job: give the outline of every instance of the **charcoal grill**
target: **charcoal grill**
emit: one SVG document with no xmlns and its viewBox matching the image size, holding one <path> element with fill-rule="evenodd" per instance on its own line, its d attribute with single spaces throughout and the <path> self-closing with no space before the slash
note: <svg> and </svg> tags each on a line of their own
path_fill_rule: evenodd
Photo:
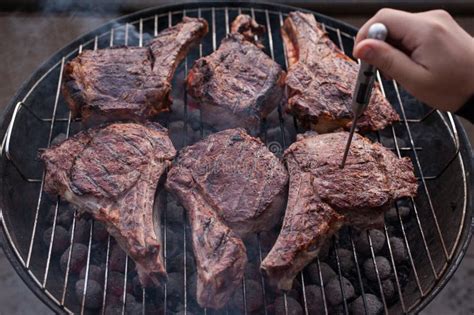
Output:
<svg viewBox="0 0 474 315">
<path fill-rule="evenodd" d="M 73 279 L 70 273 L 70 253 L 68 259 L 66 272 L 62 272 L 52 252 L 54 233 L 62 204 L 62 200 L 52 200 L 43 193 L 44 175 L 42 164 L 37 158 L 37 151 L 49 146 L 53 138 L 61 132 L 68 136 L 80 130 L 80 121 L 73 119 L 60 92 L 64 64 L 85 49 L 97 49 L 118 45 L 142 46 L 147 40 L 163 29 L 180 21 L 183 16 L 205 17 L 211 30 L 200 46 L 192 51 L 177 71 L 173 90 L 175 108 L 182 108 L 184 144 L 187 140 L 189 117 L 197 112 L 189 104 L 184 88 L 183 79 L 194 60 L 213 51 L 229 31 L 229 24 L 240 12 L 252 15 L 261 24 L 266 26 L 267 32 L 261 39 L 269 56 L 286 67 L 285 52 L 279 30 L 287 14 L 296 8 L 260 3 L 201 3 L 191 2 L 186 4 L 153 8 L 117 19 L 78 39 L 61 50 L 43 64 L 21 88 L 7 108 L 1 126 L 2 141 L 0 165 L 1 175 L 1 240 L 6 254 L 18 273 L 34 293 L 57 313 L 91 313 L 84 306 L 85 287 L 80 301 L 75 297 Z M 455 116 L 430 109 L 414 99 L 394 81 L 384 80 L 377 74 L 382 91 L 400 115 L 401 121 L 386 130 L 368 135 L 374 140 L 382 142 L 399 156 L 409 156 L 413 161 L 420 186 L 417 198 L 410 200 L 412 211 L 408 219 L 397 212 L 397 227 L 408 251 L 408 277 L 405 282 L 399 279 L 399 267 L 395 262 L 389 241 L 388 243 L 389 259 L 392 266 L 395 286 L 398 301 L 390 305 L 383 297 L 381 280 L 376 266 L 377 281 L 375 286 L 383 303 L 383 312 L 392 314 L 417 312 L 427 305 L 446 283 L 459 265 L 470 239 L 472 215 L 471 200 L 471 149 L 464 130 Z M 300 126 L 279 108 L 275 122 L 267 121 L 262 124 L 262 135 L 271 149 L 278 151 L 286 147 Z M 357 29 L 326 16 L 314 13 L 337 45 L 350 57 Z M 108 284 L 110 250 L 113 240 L 109 237 L 102 249 L 92 246 L 94 223 L 91 219 L 88 240 L 86 278 L 87 282 L 91 257 L 97 250 L 106 252 L 104 263 L 106 267 L 104 287 Z M 183 235 L 182 247 L 184 268 L 182 286 L 187 289 L 190 276 L 185 268 L 189 260 L 186 223 L 180 228 Z M 262 282 L 264 306 L 259 313 L 267 314 L 273 301 L 269 297 L 266 279 L 262 277 L 256 281 Z M 305 293 L 305 276 L 302 272 L 298 278 L 302 285 L 300 302 L 306 313 L 310 302 Z M 165 258 L 170 240 L 167 236 L 167 210 L 162 219 Z M 141 311 L 145 314 L 148 300 L 156 298 L 143 288 Z M 356 267 L 361 258 L 350 232 L 349 238 Z M 185 311 L 190 311 L 189 296 L 185 288 L 180 299 Z M 126 292 L 128 277 L 123 277 L 122 314 L 126 307 Z M 358 286 L 362 293 L 368 290 L 362 279 L 361 270 L 357 267 Z M 47 245 L 42 242 L 43 231 L 52 226 L 53 232 Z M 276 127 L 280 129 L 277 140 L 271 140 L 266 131 Z M 54 215 L 51 226 L 44 217 L 52 205 Z M 247 306 L 245 279 L 242 288 L 244 314 Z M 324 290 L 321 290 L 326 314 L 330 310 Z M 262 260 L 266 253 L 258 245 L 257 261 Z M 388 239 L 393 230 L 385 224 L 383 231 Z M 368 235 L 372 259 L 376 263 L 370 233 Z M 130 272 L 132 262 L 126 257 L 124 269 Z M 202 137 L 206 131 L 201 123 L 196 132 Z M 341 279 L 341 266 L 336 252 L 338 278 Z M 342 306 L 342 311 L 347 314 L 350 308 L 346 302 Z M 107 295 L 104 290 L 102 304 L 107 305 Z M 230 313 L 236 310 L 228 307 L 221 312 Z M 284 294 L 285 312 L 290 311 Z M 335 238 L 333 246 L 337 248 L 340 242 Z M 166 285 L 163 303 L 167 305 Z M 72 222 L 73 232 L 77 221 L 75 217 Z M 70 242 L 74 242 L 75 233 L 71 233 Z M 204 313 L 213 311 L 200 309 Z"/>
</svg>

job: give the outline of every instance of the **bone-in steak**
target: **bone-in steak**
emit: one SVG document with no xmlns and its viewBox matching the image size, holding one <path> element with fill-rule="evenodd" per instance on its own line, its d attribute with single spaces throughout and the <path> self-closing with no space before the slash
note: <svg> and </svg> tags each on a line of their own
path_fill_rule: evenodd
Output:
<svg viewBox="0 0 474 315">
<path fill-rule="evenodd" d="M 342 132 L 320 135 L 308 132 L 297 139 L 285 152 L 285 159 L 290 175 L 289 197 L 283 225 L 275 245 L 262 263 L 262 268 L 267 274 L 272 282 L 282 289 L 291 289 L 294 276 L 316 257 L 321 247 L 342 225 L 347 224 L 363 229 L 371 227 L 380 227 L 383 223 L 383 213 L 397 198 L 415 196 L 417 189 L 417 181 L 414 175 L 413 166 L 409 158 L 398 159 L 391 151 L 379 144 L 375 144 L 355 133 L 345 167 L 340 169 L 343 152 L 348 136 L 348 132 Z"/>
<path fill-rule="evenodd" d="M 161 32 L 145 47 L 124 47 L 95 50 L 86 50 L 65 65 L 63 91 L 69 106 L 76 117 L 81 116 L 84 122 L 88 124 L 94 124 L 98 122 L 121 120 L 135 120 L 140 121 L 153 116 L 163 111 L 168 111 L 171 103 L 171 82 L 176 68 L 185 57 L 191 47 L 199 42 L 207 32 L 207 22 L 202 19 L 184 17 L 182 22 Z"/>
<path fill-rule="evenodd" d="M 193 247 L 197 263 L 198 277 L 198 290 L 197 295 L 199 304 L 204 307 L 219 308 L 224 305 L 241 282 L 247 257 L 244 246 L 239 236 L 244 236 L 250 233 L 272 229 L 280 219 L 285 204 L 288 175 L 284 166 L 265 146 L 261 141 L 248 135 L 244 130 L 239 128 L 222 131 L 212 135 L 201 141 L 180 151 L 178 160 L 169 173 L 166 185 L 167 189 L 172 192 L 187 210 L 192 229 Z"/>
<path fill-rule="evenodd" d="M 267 116 L 280 102 L 284 94 L 283 81 L 284 73 L 279 65 L 275 62 L 258 47 L 253 42 L 253 34 L 261 31 L 261 27 L 248 16 L 239 16 L 232 26 L 232 30 L 244 33 L 232 33 L 222 40 L 220 47 L 213 53 L 196 61 L 187 78 L 187 88 L 190 94 L 198 103 L 201 110 L 203 121 L 218 130 L 239 127 L 247 128 L 250 133 L 257 134 L 259 130 L 261 120 Z"/>
<path fill-rule="evenodd" d="M 165 173 L 176 153 L 165 129 L 156 123 L 149 123 L 142 125 L 129 123 L 127 124 L 114 124 L 101 128 L 95 128 L 82 131 L 65 141 L 46 150 L 40 156 L 46 165 L 45 191 L 51 194 L 59 195 L 78 207 L 80 211 L 89 213 L 97 220 L 105 224 L 108 231 L 135 262 L 141 282 L 146 285 L 152 282 L 156 285 L 167 276 L 163 265 L 160 226 L 159 221 L 160 203 L 154 201 L 159 194 Z"/>
<path fill-rule="evenodd" d="M 282 31 L 282 35 L 285 45 L 289 67 L 286 81 L 289 95 L 288 110 L 299 119 L 304 126 L 322 133 L 331 131 L 341 127 L 346 129 L 350 128 L 352 117 L 351 102 L 358 69 L 357 63 L 342 53 L 317 23 L 313 15 L 300 12 L 291 12 L 285 21 Z M 363 130 L 377 130 L 382 129 L 394 122 L 399 120 L 399 116 L 383 96 L 376 83 L 367 109 L 358 122 L 358 127 Z"/>
</svg>

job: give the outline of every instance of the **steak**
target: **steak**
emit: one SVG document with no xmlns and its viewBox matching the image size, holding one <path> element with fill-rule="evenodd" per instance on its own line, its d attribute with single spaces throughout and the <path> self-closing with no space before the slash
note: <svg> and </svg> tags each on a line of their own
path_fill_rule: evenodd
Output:
<svg viewBox="0 0 474 315">
<path fill-rule="evenodd" d="M 261 120 L 277 107 L 284 94 L 283 82 L 284 72 L 281 67 L 260 49 L 258 45 L 254 43 L 255 33 L 262 32 L 262 27 L 249 17 L 240 15 L 233 23 L 232 30 L 244 33 L 233 32 L 223 39 L 219 48 L 210 55 L 197 60 L 190 71 L 187 78 L 187 90 L 200 107 L 203 121 L 218 130 L 240 127 L 246 128 L 252 134 L 258 134 Z"/>
<path fill-rule="evenodd" d="M 288 98 L 287 110 L 297 117 L 304 127 L 322 133 L 329 132 L 339 128 L 349 129 L 352 123 L 353 114 L 351 108 L 352 95 L 355 86 L 358 69 L 357 63 L 345 55 L 329 38 L 317 23 L 313 15 L 300 12 L 291 12 L 286 19 L 282 28 L 282 35 L 286 50 L 289 67 L 286 82 L 288 90 Z M 379 130 L 399 120 L 399 116 L 383 96 L 377 83 L 373 90 L 367 109 L 359 120 L 358 126 L 362 131 Z"/>
<path fill-rule="evenodd" d="M 240 286 L 247 258 L 246 251 L 241 239 L 250 233 L 269 230 L 280 221 L 285 203 L 288 176 L 285 167 L 265 146 L 261 141 L 248 135 L 242 128 L 222 131 L 211 135 L 199 142 L 180 151 L 177 161 L 169 173 L 166 185 L 167 189 L 175 195 L 187 211 L 192 230 L 193 249 L 195 254 L 198 274 L 197 296 L 199 304 L 203 307 L 220 308 L 228 301 L 236 288 Z"/>
<path fill-rule="evenodd" d="M 165 173 L 176 153 L 165 129 L 156 123 L 139 124 L 127 123 L 125 124 L 113 124 L 100 128 L 95 128 L 82 131 L 67 140 L 44 151 L 40 156 L 46 167 L 44 190 L 53 195 L 59 195 L 79 208 L 81 212 L 86 212 L 105 225 L 108 231 L 135 262 L 140 280 L 145 286 L 153 283 L 157 285 L 167 277 L 163 263 L 159 214 L 161 210 L 160 193 L 164 181 Z"/>
<path fill-rule="evenodd" d="M 309 131 L 303 135 L 299 135 L 297 141 L 286 150 L 284 155 L 290 178 L 288 203 L 281 231 L 276 243 L 262 263 L 261 268 L 278 288 L 285 290 L 291 289 L 293 280 L 297 274 L 318 255 L 319 250 L 330 237 L 346 224 L 362 229 L 383 226 L 383 214 L 397 198 L 415 196 L 418 187 L 412 164 L 409 158 L 398 158 L 386 148 L 355 133 L 345 167 L 340 170 L 340 164 L 349 132 L 343 132 L 319 135 Z"/>
<path fill-rule="evenodd" d="M 94 124 L 105 121 L 128 120 L 143 121 L 164 111 L 168 111 L 172 101 L 170 95 L 172 78 L 177 67 L 187 54 L 190 48 L 201 40 L 208 31 L 207 22 L 203 19 L 184 17 L 182 22 L 161 32 L 145 47 L 124 47 L 95 50 L 86 50 L 65 65 L 64 76 L 63 93 L 74 117 L 81 117 L 86 124 Z"/>
</svg>

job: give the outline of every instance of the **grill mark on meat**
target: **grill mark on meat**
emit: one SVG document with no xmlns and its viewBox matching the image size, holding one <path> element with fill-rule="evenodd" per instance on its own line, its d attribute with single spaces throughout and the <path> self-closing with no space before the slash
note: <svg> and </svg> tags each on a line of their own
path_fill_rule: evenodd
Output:
<svg viewBox="0 0 474 315">
<path fill-rule="evenodd" d="M 260 123 L 281 101 L 284 96 L 283 82 L 284 72 L 279 65 L 263 52 L 259 43 L 254 42 L 254 32 L 264 31 L 249 15 L 239 15 L 234 22 L 233 32 L 223 39 L 218 49 L 210 55 L 196 60 L 186 79 L 188 92 L 199 105 L 204 122 L 211 125 L 218 130 L 239 127 L 245 128 L 252 134 L 258 134 Z"/>
<path fill-rule="evenodd" d="M 330 40 L 328 35 L 318 25 L 313 15 L 300 12 L 291 12 L 286 19 L 281 30 L 289 65 L 288 73 L 285 80 L 289 95 L 287 110 L 297 117 L 305 128 L 315 130 L 320 133 L 330 132 L 339 128 L 349 129 L 351 125 L 353 116 L 351 108 L 352 92 L 356 81 L 358 66 L 356 62 L 348 57 Z M 358 127 L 362 130 L 379 130 L 399 120 L 399 116 L 383 96 L 377 83 L 376 83 L 367 109 L 358 121 Z"/>
<path fill-rule="evenodd" d="M 345 168 L 340 170 L 339 165 L 348 135 L 347 131 L 321 135 L 310 132 L 303 135 L 298 135 L 298 139 L 285 152 L 284 156 L 290 175 L 290 182 L 288 202 L 281 232 L 274 246 L 262 263 L 261 268 L 267 275 L 270 281 L 280 289 L 287 290 L 291 289 L 294 277 L 309 263 L 315 258 L 324 242 L 340 229 L 341 225 L 348 224 L 361 229 L 376 227 L 383 223 L 383 212 L 397 199 L 403 197 L 413 197 L 417 190 L 417 181 L 413 172 L 413 166 L 408 158 L 398 158 L 390 151 L 379 144 L 375 144 L 355 133 Z"/>
<path fill-rule="evenodd" d="M 176 153 L 165 129 L 153 122 L 143 125 L 122 123 L 82 131 L 60 144 L 44 151 L 40 156 L 46 165 L 45 180 L 45 191 L 51 194 L 59 194 L 67 200 L 80 208 L 82 212 L 90 212 L 96 220 L 105 224 L 108 231 L 135 262 L 141 283 L 146 287 L 152 283 L 158 285 L 167 277 L 161 252 L 161 231 L 155 232 L 155 228 L 160 229 L 159 215 L 154 215 L 155 211 L 161 211 L 162 197 L 161 188 L 164 178 L 164 173 L 170 164 Z M 156 204 L 154 204 L 155 194 L 158 189 Z"/>
<path fill-rule="evenodd" d="M 246 262 L 245 248 L 239 236 L 244 236 L 250 233 L 268 230 L 274 227 L 279 221 L 286 197 L 287 173 L 283 165 L 265 146 L 259 139 L 250 136 L 241 128 L 218 132 L 180 151 L 178 159 L 169 173 L 166 186 L 169 191 L 174 194 L 187 211 L 192 228 L 193 250 L 196 258 L 198 275 L 198 302 L 202 307 L 219 308 L 225 305 L 241 282 Z"/>
<path fill-rule="evenodd" d="M 170 94 L 172 78 L 177 67 L 185 57 L 190 49 L 204 37 L 208 30 L 207 22 L 203 19 L 184 17 L 182 22 L 161 32 L 145 47 L 117 47 L 95 50 L 85 50 L 65 65 L 62 91 L 74 117 L 82 117 L 82 121 L 87 125 L 92 125 L 107 121 L 125 120 L 144 121 L 155 116 L 161 112 L 170 110 L 171 100 Z"/>
</svg>

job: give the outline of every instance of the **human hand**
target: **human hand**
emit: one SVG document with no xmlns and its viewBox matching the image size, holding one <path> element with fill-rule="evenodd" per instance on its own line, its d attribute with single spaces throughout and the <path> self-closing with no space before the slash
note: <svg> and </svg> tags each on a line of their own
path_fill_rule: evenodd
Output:
<svg viewBox="0 0 474 315">
<path fill-rule="evenodd" d="M 377 67 L 385 76 L 395 79 L 411 94 L 420 100 L 437 109 L 449 111 L 456 111 L 474 95 L 474 38 L 461 28 L 448 13 L 442 10 L 429 11 L 420 13 L 411 13 L 390 9 L 382 9 L 362 26 L 356 37 L 353 55 Z M 368 28 L 376 21 L 385 24 L 388 29 L 387 42 L 371 39 L 366 39 Z"/>
</svg>

